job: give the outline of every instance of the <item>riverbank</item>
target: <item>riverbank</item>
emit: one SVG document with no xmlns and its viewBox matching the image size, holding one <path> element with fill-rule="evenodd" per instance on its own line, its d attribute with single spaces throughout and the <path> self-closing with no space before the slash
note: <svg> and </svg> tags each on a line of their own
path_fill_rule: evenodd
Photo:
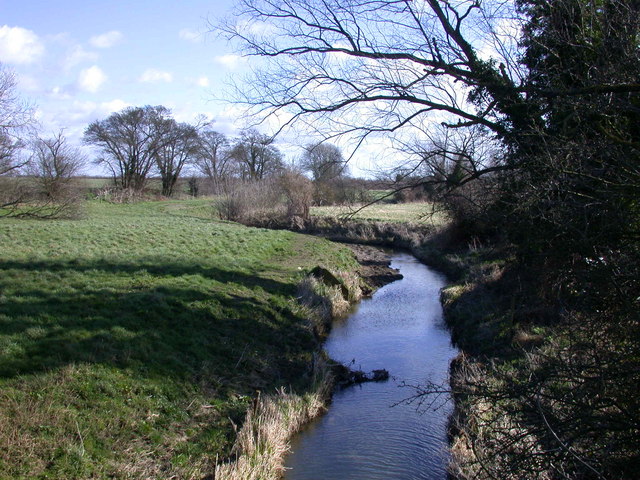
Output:
<svg viewBox="0 0 640 480">
<path fill-rule="evenodd" d="M 305 398 L 314 382 L 314 354 L 317 344 L 309 324 L 308 310 L 296 301 L 300 281 L 319 264 L 334 271 L 352 272 L 358 267 L 350 250 L 322 239 L 285 232 L 251 228 L 211 219 L 210 201 L 143 202 L 134 204 L 87 203 L 83 219 L 42 221 L 4 219 L 0 224 L 0 435 L 0 478 L 204 478 L 211 475 L 217 462 L 234 457 L 233 445 L 258 392 L 270 392 L 289 387 Z"/>
<path fill-rule="evenodd" d="M 444 315 L 454 342 L 463 352 L 451 365 L 450 385 L 455 405 L 450 427 L 452 459 L 449 472 L 454 479 L 588 478 L 611 479 L 633 478 L 639 464 L 640 438 L 637 434 L 640 405 L 635 394 L 640 384 L 636 341 L 638 337 L 637 309 L 630 315 L 629 299 L 614 308 L 603 298 L 594 297 L 576 286 L 588 284 L 587 277 L 598 281 L 610 274 L 607 259 L 595 260 L 574 258 L 575 270 L 585 277 L 576 278 L 545 263 L 543 257 L 537 265 L 520 263 L 512 246 L 505 242 L 444 242 L 435 235 L 422 246 L 423 260 L 450 273 L 448 286 L 441 291 Z"/>
<path fill-rule="evenodd" d="M 469 267 L 465 248 L 460 246 L 455 231 L 449 228 L 446 222 L 427 224 L 396 221 L 356 220 L 341 217 L 313 216 L 306 220 L 296 217 L 291 220 L 279 217 L 271 218 L 266 221 L 259 219 L 252 220 L 251 225 L 267 228 L 288 230 L 324 238 L 351 246 L 369 246 L 408 251 L 417 258 L 446 275 L 453 281 L 462 277 Z M 357 254 L 359 247 L 353 247 Z M 369 261 L 365 257 L 364 264 Z"/>
<path fill-rule="evenodd" d="M 359 265 L 356 272 L 366 285 L 364 295 L 370 295 L 377 289 L 402 278 L 402 274 L 396 269 L 390 267 L 390 255 L 379 248 L 368 245 L 350 243 L 344 245 L 352 250 Z"/>
<path fill-rule="evenodd" d="M 521 354 L 541 345 L 544 339 L 543 330 L 525 319 L 546 313 L 545 308 L 534 296 L 525 276 L 511 268 L 513 257 L 508 248 L 461 242 L 454 229 L 436 228 L 392 222 L 367 222 L 345 221 L 329 218 L 313 218 L 305 223 L 296 221 L 295 225 L 298 230 L 342 242 L 374 245 L 410 251 L 417 259 L 447 275 L 448 282 L 441 294 L 445 321 L 451 333 L 452 341 L 461 351 L 461 355 L 451 365 L 450 386 L 455 405 L 450 424 L 450 441 L 452 452 L 450 472 L 454 478 L 482 477 L 489 450 L 498 444 L 497 429 L 478 431 L 476 426 L 482 423 L 488 425 L 486 414 L 493 402 L 485 397 L 481 398 L 473 395 L 473 389 L 485 382 L 495 387 L 493 394 L 500 396 L 501 377 L 483 367 L 488 363 L 502 364 L 517 361 Z M 516 418 L 506 410 L 501 417 L 507 424 Z M 484 457 L 478 458 L 475 448 L 482 446 Z M 427 386 L 422 393 L 428 394 L 431 388 Z M 525 310 L 528 317 L 520 315 Z"/>
<path fill-rule="evenodd" d="M 378 248 L 362 245 L 348 245 L 359 264 L 353 272 L 330 271 L 323 268 L 314 268 L 300 284 L 298 299 L 307 309 L 306 315 L 314 327 L 318 344 L 311 367 L 311 378 L 308 387 L 304 393 L 282 388 L 271 394 L 260 394 L 255 398 L 237 435 L 233 450 L 232 461 L 217 464 L 214 476 L 215 480 L 279 480 L 283 476 L 285 456 L 289 450 L 291 438 L 304 426 L 326 411 L 336 384 L 352 378 L 349 369 L 328 359 L 319 342 L 327 336 L 336 317 L 342 315 L 365 295 L 371 295 L 377 289 L 402 277 L 397 270 L 390 268 L 390 257 Z"/>
<path fill-rule="evenodd" d="M 499 236 L 481 241 L 451 227 L 436 228 L 391 222 L 357 221 L 312 217 L 308 222 L 296 221 L 280 226 L 344 242 L 361 243 L 409 250 L 422 261 L 447 275 L 450 284 L 441 292 L 445 316 L 453 341 L 464 353 L 452 364 L 450 385 L 456 408 L 451 424 L 452 477 L 460 479 L 581 478 L 631 478 L 639 463 L 640 438 L 637 434 L 639 403 L 635 394 L 639 385 L 637 295 L 623 295 L 624 289 L 633 290 L 631 278 L 624 285 L 608 284 L 615 262 L 610 264 L 606 256 L 571 257 L 569 270 L 557 269 L 542 256 L 535 266 L 518 261 L 514 247 Z M 612 303 L 600 291 L 604 291 L 620 300 Z M 426 396 L 431 391 L 430 387 L 421 392 Z M 616 262 L 625 256 L 617 252 Z"/>
</svg>

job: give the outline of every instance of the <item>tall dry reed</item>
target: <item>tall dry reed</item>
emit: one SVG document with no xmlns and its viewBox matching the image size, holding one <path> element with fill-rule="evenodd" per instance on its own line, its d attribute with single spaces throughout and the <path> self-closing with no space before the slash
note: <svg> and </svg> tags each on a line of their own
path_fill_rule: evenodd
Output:
<svg viewBox="0 0 640 480">
<path fill-rule="evenodd" d="M 237 456 L 235 461 L 217 466 L 214 475 L 214 480 L 281 480 L 284 470 L 284 459 L 290 448 L 289 440 L 305 424 L 322 413 L 325 409 L 326 402 L 331 388 L 331 380 L 329 374 L 324 374 L 317 384 L 313 392 L 302 395 L 298 395 L 281 389 L 274 395 L 259 396 L 254 402 L 253 407 L 248 411 L 245 423 L 238 435 L 233 451 Z"/>
</svg>

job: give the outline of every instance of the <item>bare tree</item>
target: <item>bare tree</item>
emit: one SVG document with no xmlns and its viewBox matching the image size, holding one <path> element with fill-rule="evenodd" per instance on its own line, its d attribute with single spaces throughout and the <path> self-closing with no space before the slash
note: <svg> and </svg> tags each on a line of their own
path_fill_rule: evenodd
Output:
<svg viewBox="0 0 640 480">
<path fill-rule="evenodd" d="M 518 36 L 526 17 L 513 2 L 457 0 L 453 1 L 365 0 L 356 2 L 291 0 L 282 3 L 265 0 L 241 0 L 236 17 L 223 27 L 231 39 L 238 41 L 244 54 L 262 57 L 266 65 L 255 73 L 250 89 L 238 89 L 237 96 L 258 114 L 274 114 L 285 111 L 291 116 L 286 126 L 303 119 L 306 125 L 325 126 L 333 133 L 350 132 L 366 136 L 378 133 L 397 134 L 407 131 L 429 131 L 433 125 L 442 123 L 453 129 L 480 125 L 513 148 L 536 150 L 539 146 L 536 134 L 544 123 L 544 113 L 537 102 L 532 100 L 534 94 L 548 98 L 579 97 L 595 92 L 603 95 L 622 92 L 639 92 L 640 86 L 633 82 L 602 83 L 572 88 L 562 85 L 538 86 L 526 81 L 526 68 L 518 61 L 522 54 Z M 524 160 L 524 156 L 510 156 L 500 168 L 507 170 L 515 168 Z"/>
<path fill-rule="evenodd" d="M 0 63 L 0 175 L 5 175 L 17 170 L 26 164 L 26 159 L 18 157 L 18 153 L 25 145 L 24 140 L 35 123 L 33 115 L 33 107 L 19 98 L 16 92 L 16 79 L 14 73 L 5 69 Z"/>
<path fill-rule="evenodd" d="M 301 159 L 301 167 L 312 175 L 313 180 L 317 182 L 327 182 L 346 174 L 347 167 L 346 162 L 339 148 L 332 144 L 323 142 L 307 145 Z"/>
<path fill-rule="evenodd" d="M 241 132 L 241 136 L 233 148 L 231 155 L 239 165 L 243 179 L 250 180 L 261 180 L 269 176 L 282 170 L 283 165 L 282 155 L 278 149 L 273 145 L 274 139 L 266 135 L 260 133 L 254 129 L 249 129 Z"/>
<path fill-rule="evenodd" d="M 19 169 L 24 166 L 28 161 L 24 158 L 20 158 L 19 155 L 20 150 L 25 146 L 22 140 L 13 138 L 8 134 L 4 132 L 0 132 L 0 175 L 6 175 Z"/>
<path fill-rule="evenodd" d="M 36 180 L 39 192 L 46 197 L 54 201 L 59 201 L 69 196 L 69 188 L 73 178 L 77 175 L 86 162 L 86 158 L 80 150 L 69 145 L 61 130 L 55 136 L 48 138 L 37 137 L 32 143 L 32 152 L 29 163 L 28 171 Z"/>
<path fill-rule="evenodd" d="M 219 189 L 220 184 L 232 174 L 232 160 L 230 143 L 226 136 L 209 128 L 203 128 L 199 133 L 199 147 L 194 159 L 194 165 L 197 170 L 211 181 L 216 191 Z"/>
<path fill-rule="evenodd" d="M 101 148 L 103 155 L 95 162 L 99 165 L 105 166 L 111 173 L 116 185 L 123 189 L 129 189 L 140 192 L 144 187 L 149 173 L 154 165 L 155 158 L 168 140 L 166 135 L 171 125 L 167 121 L 171 112 L 163 106 L 146 106 L 144 107 L 130 107 L 116 113 L 111 114 L 108 118 L 91 123 L 85 131 L 84 142 Z"/>
<path fill-rule="evenodd" d="M 33 113 L 33 107 L 18 97 L 16 90 L 16 79 L 14 73 L 0 65 L 0 209 L 4 210 L 0 215 L 1 216 L 14 214 L 14 209 L 24 201 L 28 195 L 28 191 L 25 187 L 24 182 L 15 175 L 28 163 L 28 157 L 22 155 L 22 151 L 26 144 L 25 138 L 30 134 L 35 124 Z"/>
<path fill-rule="evenodd" d="M 184 123 L 178 123 L 173 119 L 167 119 L 163 128 L 159 129 L 163 133 L 163 137 L 160 141 L 160 146 L 154 151 L 154 157 L 162 182 L 162 195 L 169 197 L 173 194 L 174 188 L 181 173 L 187 162 L 195 158 L 199 148 L 199 142 L 198 133 L 195 126 Z"/>
<path fill-rule="evenodd" d="M 29 143 L 28 139 L 34 134 L 36 122 L 33 116 L 34 110 L 32 106 L 19 98 L 16 92 L 16 80 L 14 74 L 0 66 L 0 216 L 51 218 L 72 213 L 71 207 L 74 202 L 61 197 L 63 186 L 77 170 L 75 166 L 78 159 L 66 143 L 61 133 L 52 139 L 44 140 L 37 140 L 32 143 L 34 154 L 30 157 L 23 151 Z M 35 175 L 39 187 L 34 189 L 33 179 L 26 177 L 26 172 Z M 47 190 L 43 198 L 43 190 Z"/>
<path fill-rule="evenodd" d="M 511 115 L 519 109 L 527 109 L 527 100 L 520 88 L 517 66 L 502 57 L 503 64 L 483 59 L 480 54 L 481 44 L 477 30 L 482 27 L 495 33 L 497 23 L 516 14 L 507 1 L 490 11 L 476 2 L 465 1 L 447 2 L 429 0 L 424 2 L 367 0 L 359 2 L 293 0 L 281 3 L 258 0 L 243 0 L 239 19 L 226 29 L 232 38 L 240 41 L 246 53 L 272 59 L 267 68 L 259 71 L 255 79 L 257 87 L 239 93 L 242 99 L 258 112 L 269 113 L 284 109 L 292 114 L 292 122 L 305 116 L 329 126 L 334 131 L 356 131 L 364 135 L 380 132 L 393 132 L 405 127 L 427 129 L 430 122 L 446 122 L 455 127 L 479 124 L 504 137 L 508 136 L 513 126 L 532 122 L 530 115 Z M 267 23 L 269 28 L 250 28 L 259 23 Z M 471 92 L 476 92 L 474 103 L 466 100 Z"/>
<path fill-rule="evenodd" d="M 347 162 L 344 158 L 340 149 L 336 146 L 332 144 L 324 142 L 321 142 L 307 145 L 300 161 L 300 165 L 302 169 L 311 174 L 314 182 L 314 202 L 319 205 L 342 203 L 345 199 L 345 179 L 348 171 Z"/>
</svg>

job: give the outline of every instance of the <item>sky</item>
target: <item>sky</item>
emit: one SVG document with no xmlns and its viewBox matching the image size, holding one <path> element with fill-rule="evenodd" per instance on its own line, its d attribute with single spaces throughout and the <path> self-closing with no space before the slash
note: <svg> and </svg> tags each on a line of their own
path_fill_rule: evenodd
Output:
<svg viewBox="0 0 640 480">
<path fill-rule="evenodd" d="M 177 121 L 195 123 L 197 115 L 205 115 L 213 124 L 214 129 L 232 138 L 249 125 L 240 106 L 232 103 L 230 81 L 239 81 L 252 68 L 252 58 L 242 58 L 213 27 L 227 17 L 232 18 L 233 0 L 0 0 L 0 64 L 14 72 L 18 80 L 18 95 L 36 105 L 42 136 L 53 136 L 62 129 L 69 142 L 80 147 L 84 130 L 93 121 L 107 118 L 111 114 L 129 106 L 162 105 L 170 109 Z M 358 149 L 349 166 L 352 174 L 365 177 L 375 170 L 379 158 L 385 163 L 393 156 L 386 154 L 390 143 L 382 139 L 370 140 Z M 277 139 L 276 144 L 289 161 L 301 156 L 304 144 L 320 140 L 295 131 Z M 271 135 L 277 128 L 278 119 L 273 119 L 270 131 L 268 121 L 261 131 Z M 84 173 L 96 175 L 103 173 L 93 166 Z M 348 157 L 351 145 L 344 143 L 341 147 Z M 95 152 L 84 146 L 89 158 L 96 156 Z"/>
<path fill-rule="evenodd" d="M 202 114 L 214 121 L 213 128 L 231 137 L 247 124 L 241 117 L 239 107 L 227 101 L 228 83 L 230 79 L 241 74 L 248 61 L 234 53 L 233 47 L 213 32 L 211 26 L 232 12 L 233 0 L 81 0 L 0 0 L 0 64 L 16 73 L 18 81 L 18 94 L 36 106 L 38 118 L 43 135 L 50 135 L 64 128 L 65 135 L 72 144 L 80 145 L 83 132 L 88 125 L 128 106 L 163 105 L 170 108 L 178 121 L 194 122 L 197 115 Z M 86 173 L 99 174 L 92 166 Z"/>
</svg>

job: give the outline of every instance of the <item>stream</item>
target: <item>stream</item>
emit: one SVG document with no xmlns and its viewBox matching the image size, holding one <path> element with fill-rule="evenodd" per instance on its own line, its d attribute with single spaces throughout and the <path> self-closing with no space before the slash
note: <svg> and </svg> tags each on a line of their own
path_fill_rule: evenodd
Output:
<svg viewBox="0 0 640 480">
<path fill-rule="evenodd" d="M 403 402 L 416 391 L 408 386 L 430 382 L 447 384 L 449 362 L 457 353 L 450 343 L 450 336 L 443 323 L 439 292 L 446 279 L 419 262 L 409 254 L 393 253 L 391 266 L 400 270 L 404 278 L 381 288 L 369 299 L 363 300 L 347 318 L 336 322 L 324 346 L 330 357 L 354 368 L 365 371 L 385 368 L 392 378 L 385 382 L 361 384 L 336 391 L 327 413 L 312 423 L 293 439 L 292 450 L 286 461 L 286 480 L 306 480 L 445 479 L 448 459 L 446 429 L 452 406 L 448 398 L 438 398 L 434 405 Z"/>
</svg>

